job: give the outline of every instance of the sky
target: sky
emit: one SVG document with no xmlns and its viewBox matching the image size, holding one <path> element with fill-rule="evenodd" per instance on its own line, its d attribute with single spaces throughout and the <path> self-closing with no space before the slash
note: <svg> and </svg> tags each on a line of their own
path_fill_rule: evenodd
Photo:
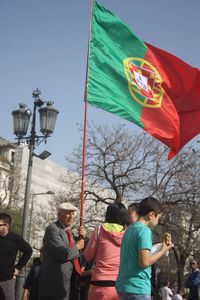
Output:
<svg viewBox="0 0 200 300">
<path fill-rule="evenodd" d="M 51 159 L 56 162 L 65 166 L 65 159 L 80 142 L 80 135 L 79 126 L 83 124 L 84 106 L 84 91 L 90 15 L 90 0 L 0 0 L 0 95 L 1 99 L 0 120 L 0 135 L 14 143 L 11 112 L 18 108 L 18 103 L 25 103 L 32 111 L 33 105 L 32 92 L 37 88 L 41 89 L 43 99 L 54 101 L 54 105 L 59 111 L 56 127 L 53 135 L 48 140 L 46 145 L 38 146 L 36 152 L 38 153 L 45 149 L 52 153 Z M 134 33 L 147 42 L 172 53 L 193 66 L 200 69 L 200 21 L 199 17 L 200 7 L 200 0 L 170 0 L 166 1 L 156 0 L 135 1 L 131 0 L 99 0 L 98 2 L 110 10 L 127 23 Z M 88 106 L 88 121 L 94 121 L 98 124 L 106 124 L 111 125 L 125 123 L 130 130 L 141 132 L 135 125 L 127 122 L 107 112 Z"/>
</svg>

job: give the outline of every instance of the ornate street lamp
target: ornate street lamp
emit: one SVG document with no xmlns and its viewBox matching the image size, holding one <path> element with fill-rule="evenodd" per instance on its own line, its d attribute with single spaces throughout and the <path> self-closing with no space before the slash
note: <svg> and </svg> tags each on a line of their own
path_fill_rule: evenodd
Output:
<svg viewBox="0 0 200 300">
<path fill-rule="evenodd" d="M 33 114 L 30 109 L 27 109 L 25 104 L 19 104 L 19 109 L 12 112 L 13 118 L 13 131 L 19 144 L 25 140 L 29 147 L 29 157 L 27 175 L 25 194 L 24 205 L 23 217 L 22 230 L 22 235 L 25 240 L 27 237 L 27 231 L 29 211 L 30 199 L 30 192 L 32 172 L 32 163 L 34 152 L 35 146 L 39 145 L 41 142 L 46 141 L 49 136 L 53 133 L 56 121 L 57 115 L 59 113 L 57 109 L 53 108 L 53 102 L 47 101 L 40 98 L 41 91 L 37 89 L 31 94 L 34 99 L 34 103 Z M 42 133 L 42 135 L 36 135 L 36 114 L 37 108 L 39 108 L 40 120 L 40 130 Z M 31 126 L 30 135 L 26 136 L 28 128 L 31 122 Z M 42 158 L 42 154 L 36 156 L 40 158 Z M 30 123 L 30 121 L 32 115 L 32 119 Z M 49 156 L 51 154 L 48 152 Z M 47 105 L 44 107 L 42 106 Z"/>
<path fill-rule="evenodd" d="M 34 152 L 35 146 L 39 145 L 41 142 L 46 141 L 49 136 L 53 133 L 56 121 L 57 115 L 59 111 L 52 107 L 53 103 L 54 102 L 46 101 L 40 98 L 41 91 L 37 89 L 31 94 L 34 99 L 34 103 L 33 112 L 29 109 L 27 109 L 25 104 L 19 104 L 19 109 L 12 112 L 13 118 L 13 130 L 19 145 L 23 140 L 28 144 L 29 150 L 29 154 L 27 174 L 25 193 L 23 214 L 22 225 L 22 237 L 27 241 L 27 233 L 29 213 L 31 194 L 30 195 L 31 187 L 33 157 L 34 155 L 42 159 L 46 158 L 51 154 L 47 151 L 45 151 L 39 155 L 36 155 Z M 16 299 L 20 299 L 21 295 L 22 287 L 23 283 L 21 279 L 25 276 L 23 275 L 20 276 L 17 285 Z M 43 135 L 36 135 L 36 115 L 37 107 L 40 115 L 40 131 Z M 30 122 L 31 126 L 30 135 L 26 136 Z M 32 115 L 32 120 L 30 120 Z"/>
</svg>

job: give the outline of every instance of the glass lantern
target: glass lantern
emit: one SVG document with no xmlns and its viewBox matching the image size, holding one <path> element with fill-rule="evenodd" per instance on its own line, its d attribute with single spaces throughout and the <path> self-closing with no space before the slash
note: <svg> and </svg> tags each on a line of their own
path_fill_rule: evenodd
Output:
<svg viewBox="0 0 200 300">
<path fill-rule="evenodd" d="M 12 112 L 13 118 L 13 133 L 18 137 L 22 137 L 26 135 L 28 128 L 30 120 L 31 115 L 31 111 L 28 109 L 26 109 L 26 105 L 21 103 L 19 105 L 19 109 Z"/>
<path fill-rule="evenodd" d="M 40 130 L 43 134 L 43 135 L 47 136 L 53 133 L 57 117 L 57 114 L 60 112 L 52 106 L 53 104 L 53 102 L 47 102 L 47 106 L 39 109 L 40 117 Z"/>
</svg>

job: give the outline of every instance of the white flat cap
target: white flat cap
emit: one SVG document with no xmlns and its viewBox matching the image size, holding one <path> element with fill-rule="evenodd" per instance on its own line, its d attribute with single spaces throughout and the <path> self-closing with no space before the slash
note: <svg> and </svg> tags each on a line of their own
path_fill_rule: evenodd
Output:
<svg viewBox="0 0 200 300">
<path fill-rule="evenodd" d="M 62 210 L 77 211 L 78 210 L 75 206 L 68 202 L 66 202 L 61 204 L 60 204 L 58 208 L 58 210 Z"/>
</svg>

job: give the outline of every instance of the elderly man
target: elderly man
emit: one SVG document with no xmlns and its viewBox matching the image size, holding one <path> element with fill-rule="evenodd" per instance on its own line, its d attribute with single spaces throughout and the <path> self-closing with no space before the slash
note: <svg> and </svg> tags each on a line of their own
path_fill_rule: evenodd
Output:
<svg viewBox="0 0 200 300">
<path fill-rule="evenodd" d="M 43 241 L 43 260 L 39 277 L 39 300 L 68 300 L 70 292 L 70 280 L 72 271 L 74 266 L 77 272 L 79 267 L 77 259 L 79 256 L 79 250 L 84 249 L 84 239 L 86 232 L 84 227 L 79 227 L 79 233 L 81 237 L 76 243 L 70 231 L 69 227 L 73 224 L 77 208 L 70 203 L 62 203 L 58 209 L 58 218 L 57 222 L 51 223 L 46 229 Z"/>
</svg>

